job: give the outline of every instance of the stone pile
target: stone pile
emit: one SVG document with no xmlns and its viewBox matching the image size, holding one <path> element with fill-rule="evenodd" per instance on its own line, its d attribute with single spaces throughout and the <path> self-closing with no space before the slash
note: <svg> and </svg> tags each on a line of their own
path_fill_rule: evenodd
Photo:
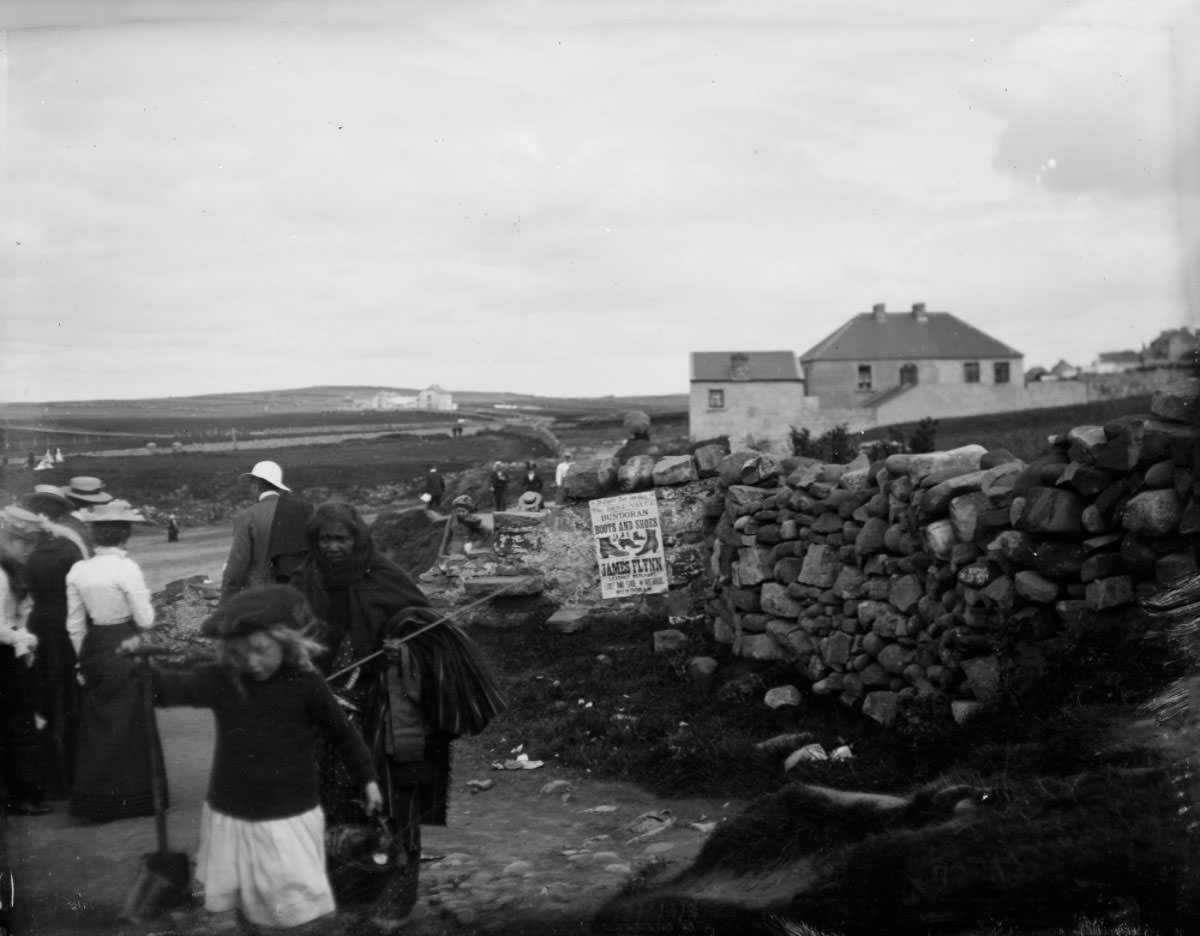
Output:
<svg viewBox="0 0 1200 936">
<path fill-rule="evenodd" d="M 914 699 L 948 705 L 960 722 L 1005 692 L 1018 692 L 1035 682 L 1054 656 L 1094 629 L 1136 635 L 1144 626 L 1137 599 L 1195 570 L 1194 535 L 1200 531 L 1199 381 L 1188 379 L 1156 393 L 1150 414 L 1075 429 L 1053 440 L 1050 453 L 1030 464 L 978 445 L 938 453 L 893 455 L 871 464 L 864 457 L 846 466 L 742 452 L 728 455 L 717 466 L 726 493 L 709 569 L 713 634 L 744 658 L 793 661 L 801 681 L 817 694 L 833 696 L 887 725 Z"/>
</svg>

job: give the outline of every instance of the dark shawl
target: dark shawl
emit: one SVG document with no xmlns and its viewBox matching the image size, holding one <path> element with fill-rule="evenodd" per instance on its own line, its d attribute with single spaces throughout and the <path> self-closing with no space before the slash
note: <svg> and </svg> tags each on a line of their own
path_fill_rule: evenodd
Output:
<svg viewBox="0 0 1200 936">
<path fill-rule="evenodd" d="M 411 578 L 398 565 L 376 550 L 356 512 L 347 515 L 357 521 L 355 554 L 345 567 L 330 569 L 315 546 L 319 527 L 327 518 L 348 524 L 345 516 L 336 516 L 323 505 L 310 522 L 310 552 L 290 581 L 306 595 L 318 620 L 330 621 L 330 595 L 345 589 L 344 634 L 326 632 L 329 650 L 315 661 L 325 674 L 331 674 L 340 639 L 350 640 L 354 660 L 360 660 L 382 649 L 384 640 L 405 637 L 441 617 Z M 421 705 L 430 732 L 454 736 L 479 733 L 506 705 L 476 644 L 457 625 L 444 620 L 406 643 L 420 669 Z M 384 658 L 378 657 L 364 667 L 364 683 L 379 672 Z M 395 667 L 387 667 L 388 681 L 396 678 Z"/>
</svg>

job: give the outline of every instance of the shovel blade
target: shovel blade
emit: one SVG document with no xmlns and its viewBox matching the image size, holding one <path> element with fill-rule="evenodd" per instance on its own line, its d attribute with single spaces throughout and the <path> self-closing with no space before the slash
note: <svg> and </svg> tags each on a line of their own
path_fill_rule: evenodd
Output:
<svg viewBox="0 0 1200 936">
<path fill-rule="evenodd" d="M 153 852 L 145 855 L 142 867 L 121 914 L 122 919 L 134 922 L 149 919 L 166 910 L 191 905 L 191 866 L 189 856 L 182 852 Z"/>
</svg>

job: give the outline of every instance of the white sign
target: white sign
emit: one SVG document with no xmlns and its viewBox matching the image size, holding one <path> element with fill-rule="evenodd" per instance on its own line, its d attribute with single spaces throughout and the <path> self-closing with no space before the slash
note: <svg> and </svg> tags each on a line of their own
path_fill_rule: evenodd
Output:
<svg viewBox="0 0 1200 936">
<path fill-rule="evenodd" d="M 668 578 L 656 496 L 653 491 L 648 491 L 589 501 L 589 508 L 601 580 L 601 595 L 604 599 L 639 594 L 659 593 L 668 591 Z"/>
</svg>

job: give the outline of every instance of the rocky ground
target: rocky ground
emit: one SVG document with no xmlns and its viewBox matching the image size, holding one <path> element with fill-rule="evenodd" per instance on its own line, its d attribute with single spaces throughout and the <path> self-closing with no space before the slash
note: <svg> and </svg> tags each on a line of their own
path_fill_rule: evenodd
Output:
<svg viewBox="0 0 1200 936">
<path fill-rule="evenodd" d="M 417 936 L 528 931 L 563 933 L 583 930 L 595 906 L 630 881 L 684 868 L 716 823 L 736 809 L 737 804 L 707 799 L 662 800 L 632 785 L 598 781 L 539 760 L 512 738 L 514 755 L 494 762 L 479 739 L 464 739 L 456 747 L 452 802 L 447 827 L 425 829 L 419 903 L 403 932 Z M 152 819 L 131 819 L 99 825 L 79 824 L 65 815 L 65 802 L 47 817 L 6 819 L 19 898 L 15 932 L 27 936 L 141 936 L 208 932 L 205 915 L 196 909 L 163 914 L 138 925 L 121 922 L 119 914 L 138 877 L 143 853 L 155 848 Z M 207 713 L 176 709 L 159 715 L 167 753 L 172 803 L 169 819 L 170 847 L 194 853 L 200 810 L 211 752 L 211 720 Z M 371 932 L 364 924 L 353 932 Z"/>
</svg>

